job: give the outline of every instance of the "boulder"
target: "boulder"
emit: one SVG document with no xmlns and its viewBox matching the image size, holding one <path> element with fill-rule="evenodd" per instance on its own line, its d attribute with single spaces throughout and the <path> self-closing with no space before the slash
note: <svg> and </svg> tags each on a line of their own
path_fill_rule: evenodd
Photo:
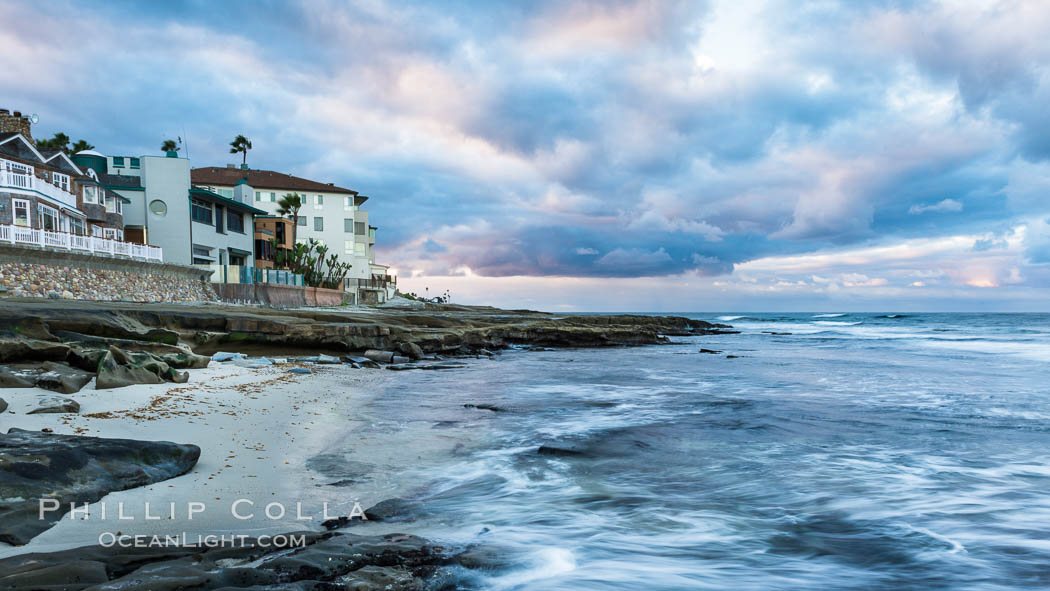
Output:
<svg viewBox="0 0 1050 591">
<path fill-rule="evenodd" d="M 42 397 L 37 403 L 37 407 L 25 414 L 38 414 L 53 413 L 57 414 L 66 413 L 79 413 L 80 409 L 80 404 L 76 401 L 70 398 L 57 396 Z"/>
<path fill-rule="evenodd" d="M 414 360 L 421 359 L 424 355 L 422 348 L 417 344 L 409 342 L 403 342 L 398 345 L 398 351 Z"/>
<path fill-rule="evenodd" d="M 256 369 L 272 366 L 274 364 L 270 359 L 263 357 L 257 358 L 237 358 L 232 360 L 231 363 L 236 366 L 241 367 Z"/>
<path fill-rule="evenodd" d="M 215 352 L 211 357 L 211 361 L 222 362 L 229 361 L 237 359 L 244 359 L 245 355 L 241 353 L 225 352 Z"/>
<path fill-rule="evenodd" d="M 200 369 L 207 368 L 212 358 L 202 355 L 198 355 L 188 351 L 182 352 L 151 352 L 153 356 L 167 364 L 171 367 L 177 369 Z"/>
<path fill-rule="evenodd" d="M 364 357 L 373 361 L 380 363 L 393 363 L 393 360 L 396 355 L 393 351 L 385 351 L 370 349 L 364 353 Z"/>
<path fill-rule="evenodd" d="M 49 361 L 43 364 L 43 372 L 37 376 L 36 386 L 48 390 L 65 394 L 70 394 L 78 392 L 94 377 L 92 373 L 63 364 Z"/>
<path fill-rule="evenodd" d="M 8 404 L 4 399 L 0 398 L 0 413 L 4 412 L 8 409 Z"/>
<path fill-rule="evenodd" d="M 463 364 L 451 363 L 431 363 L 431 364 L 418 365 L 419 369 L 428 370 L 438 370 L 455 369 L 467 367 Z"/>
<path fill-rule="evenodd" d="M 32 372 L 25 370 L 20 370 L 7 367 L 0 367 L 0 388 L 29 388 L 35 386 L 35 377 Z"/>
<path fill-rule="evenodd" d="M 96 372 L 101 361 L 106 353 L 106 348 L 100 348 L 94 349 L 73 347 L 70 351 L 66 360 L 70 365 L 85 371 Z"/>
<path fill-rule="evenodd" d="M 0 361 L 60 361 L 66 358 L 70 350 L 70 346 L 62 343 L 29 338 L 25 338 L 21 336 L 0 336 Z"/>
<path fill-rule="evenodd" d="M 200 448 L 194 445 L 52 434 L 12 429 L 6 434 L 0 434 L 0 542 L 23 545 L 56 523 L 65 512 L 61 509 L 47 514 L 40 520 L 38 498 L 55 498 L 67 511 L 70 503 L 94 503 L 111 492 L 152 484 L 186 473 L 195 465 L 200 455 Z M 19 572 L 0 566 L 0 573 Z"/>
<path fill-rule="evenodd" d="M 313 374 L 312 370 L 308 368 L 296 367 L 288 369 L 288 373 L 295 374 Z"/>
<path fill-rule="evenodd" d="M 322 354 L 318 355 L 315 362 L 321 364 L 340 364 L 341 362 L 339 358 L 328 355 Z"/>
<path fill-rule="evenodd" d="M 574 449 L 557 447 L 548 445 L 542 445 L 537 450 L 537 454 L 556 457 L 567 457 L 580 456 L 584 455 L 584 452 Z"/>
<path fill-rule="evenodd" d="M 99 365 L 96 381 L 96 389 L 116 388 L 136 384 L 157 384 L 167 380 L 176 383 L 185 383 L 188 379 L 188 373 L 174 369 L 151 353 L 143 352 L 126 352 L 112 345 Z"/>
<path fill-rule="evenodd" d="M 371 359 L 361 356 L 345 355 L 341 357 L 344 362 L 366 368 L 378 368 L 379 364 Z"/>
<path fill-rule="evenodd" d="M 394 355 L 391 360 L 391 363 L 398 364 L 402 364 L 411 363 L 412 359 L 408 358 L 409 357 Z"/>
</svg>

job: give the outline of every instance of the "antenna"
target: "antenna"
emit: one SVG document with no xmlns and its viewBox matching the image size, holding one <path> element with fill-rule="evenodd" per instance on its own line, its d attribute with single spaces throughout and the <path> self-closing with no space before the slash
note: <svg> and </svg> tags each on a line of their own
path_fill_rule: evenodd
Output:
<svg viewBox="0 0 1050 591">
<path fill-rule="evenodd" d="M 38 115 L 34 113 L 29 117 L 30 123 L 35 124 L 39 122 L 39 117 Z"/>
</svg>

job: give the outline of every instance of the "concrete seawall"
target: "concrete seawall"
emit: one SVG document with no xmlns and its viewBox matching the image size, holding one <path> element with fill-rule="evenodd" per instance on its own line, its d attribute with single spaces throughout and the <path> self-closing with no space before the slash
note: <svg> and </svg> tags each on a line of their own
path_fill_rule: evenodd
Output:
<svg viewBox="0 0 1050 591">
<path fill-rule="evenodd" d="M 235 303 L 255 303 L 277 308 L 315 306 L 338 306 L 342 303 L 343 291 L 320 288 L 292 286 L 266 283 L 250 284 L 226 284 L 212 283 L 211 286 L 221 301 Z"/>
</svg>

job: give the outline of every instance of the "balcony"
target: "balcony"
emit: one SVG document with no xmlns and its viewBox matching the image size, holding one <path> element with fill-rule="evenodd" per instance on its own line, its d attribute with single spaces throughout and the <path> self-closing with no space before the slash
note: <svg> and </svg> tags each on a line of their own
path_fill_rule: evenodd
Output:
<svg viewBox="0 0 1050 591">
<path fill-rule="evenodd" d="M 396 288 L 397 282 L 396 276 L 392 275 L 381 275 L 373 274 L 371 278 L 367 279 L 355 278 L 346 278 L 344 281 L 346 290 L 362 289 L 360 290 L 384 290 Z"/>
<path fill-rule="evenodd" d="M 77 205 L 76 195 L 34 176 L 34 167 L 6 160 L 0 159 L 0 189 L 17 193 L 41 195 L 61 205 L 71 208 L 76 209 Z"/>
<path fill-rule="evenodd" d="M 160 262 L 162 258 L 162 248 L 153 246 L 136 244 L 94 236 L 86 236 L 18 226 L 0 224 L 0 243 L 8 243 L 12 245 L 29 245 L 49 249 L 56 249 L 100 255 L 105 255 Z"/>
</svg>

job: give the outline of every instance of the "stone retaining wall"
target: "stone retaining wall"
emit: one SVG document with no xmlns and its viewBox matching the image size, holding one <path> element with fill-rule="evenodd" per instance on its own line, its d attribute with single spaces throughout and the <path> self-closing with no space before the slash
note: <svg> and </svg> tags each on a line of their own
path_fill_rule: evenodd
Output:
<svg viewBox="0 0 1050 591">
<path fill-rule="evenodd" d="M 22 297 L 59 298 L 103 301 L 172 302 L 216 301 L 217 297 L 205 280 L 210 273 L 193 267 L 67 252 L 0 245 L 0 297 Z"/>
</svg>

